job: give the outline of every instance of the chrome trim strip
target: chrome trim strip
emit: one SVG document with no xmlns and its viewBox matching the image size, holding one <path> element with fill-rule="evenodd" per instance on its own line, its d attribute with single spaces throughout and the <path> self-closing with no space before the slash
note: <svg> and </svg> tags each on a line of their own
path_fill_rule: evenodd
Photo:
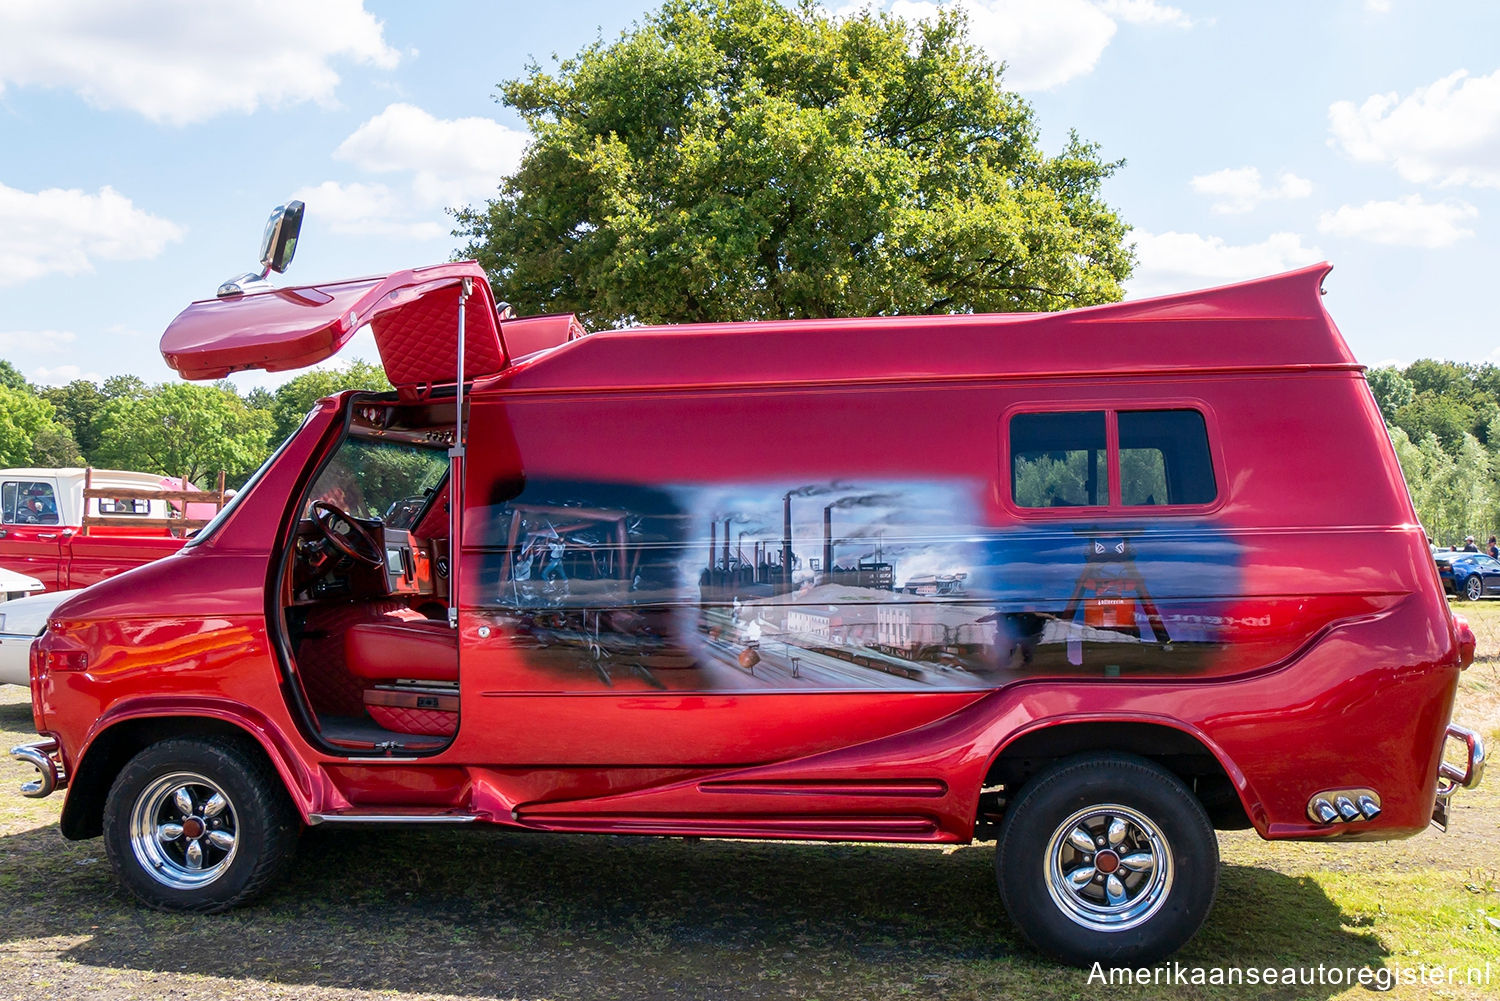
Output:
<svg viewBox="0 0 1500 1001">
<path fill-rule="evenodd" d="M 383 824 L 455 824 L 476 822 L 480 817 L 476 814 L 433 814 L 429 815 L 401 814 L 327 814 L 315 813 L 309 815 L 308 821 L 309 825 L 328 823 Z"/>
<path fill-rule="evenodd" d="M 30 798 L 44 798 L 59 788 L 66 788 L 67 778 L 60 764 L 54 757 L 59 748 L 58 742 L 50 737 L 14 747 L 10 752 L 11 757 L 18 761 L 31 765 L 37 769 L 38 775 L 37 779 L 21 784 L 20 793 Z"/>
</svg>

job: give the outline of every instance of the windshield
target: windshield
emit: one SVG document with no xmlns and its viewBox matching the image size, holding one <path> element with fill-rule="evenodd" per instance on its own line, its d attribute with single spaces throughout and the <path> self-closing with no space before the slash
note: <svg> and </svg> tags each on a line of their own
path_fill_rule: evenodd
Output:
<svg viewBox="0 0 1500 1001">
<path fill-rule="evenodd" d="M 309 495 L 305 518 L 313 502 L 323 501 L 359 518 L 382 521 L 388 528 L 409 529 L 449 469 L 446 449 L 399 442 L 349 437 L 342 444 L 319 476 Z"/>
</svg>

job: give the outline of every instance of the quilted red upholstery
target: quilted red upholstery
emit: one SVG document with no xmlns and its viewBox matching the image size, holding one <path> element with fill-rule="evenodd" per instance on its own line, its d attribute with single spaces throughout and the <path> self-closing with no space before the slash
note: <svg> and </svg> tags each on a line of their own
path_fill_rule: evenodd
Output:
<svg viewBox="0 0 1500 1001">
<path fill-rule="evenodd" d="M 381 705 L 371 705 L 367 707 L 372 719 L 383 728 L 395 732 L 408 734 L 438 736 L 451 736 L 457 729 L 457 713 L 434 710 Z"/>
<path fill-rule="evenodd" d="M 349 671 L 356 677 L 371 683 L 404 679 L 427 681 L 454 682 L 458 681 L 458 653 L 456 632 L 445 623 L 424 619 L 407 621 L 385 618 L 375 622 L 362 622 L 351 626 L 345 634 L 345 661 Z"/>
<path fill-rule="evenodd" d="M 397 386 L 427 383 L 449 384 L 455 382 L 457 363 L 457 314 L 459 289 L 454 287 L 432 291 L 382 311 L 371 323 L 378 349 L 389 380 Z M 502 371 L 505 364 L 495 326 L 494 309 L 488 288 L 479 283 L 465 306 L 466 333 L 465 380 Z"/>
<path fill-rule="evenodd" d="M 359 717 L 364 714 L 363 691 L 369 684 L 355 676 L 347 669 L 344 648 L 347 630 L 358 623 L 389 618 L 398 621 L 423 620 L 421 614 L 395 602 L 375 602 L 332 605 L 317 609 L 309 614 L 305 627 L 308 636 L 300 643 L 296 652 L 298 673 L 316 714 Z"/>
</svg>

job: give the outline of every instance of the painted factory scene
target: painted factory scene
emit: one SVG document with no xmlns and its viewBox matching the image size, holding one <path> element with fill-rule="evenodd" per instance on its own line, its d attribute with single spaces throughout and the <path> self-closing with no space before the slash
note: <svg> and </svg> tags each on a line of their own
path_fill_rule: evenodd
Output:
<svg viewBox="0 0 1500 1001">
<path fill-rule="evenodd" d="M 1100 537 L 1061 525 L 1046 531 L 998 531 L 979 525 L 975 484 L 829 482 L 779 490 L 769 485 L 664 488 L 533 480 L 519 497 L 499 508 L 485 576 L 494 581 L 480 610 L 516 638 L 528 665 L 552 672 L 569 689 L 599 685 L 706 691 L 733 689 L 991 688 L 1026 673 L 1100 673 L 1199 668 L 1205 653 L 1222 648 L 1224 611 L 1202 594 L 1230 594 L 1238 547 L 1217 536 L 1155 539 L 1145 559 L 1128 531 Z"/>
</svg>

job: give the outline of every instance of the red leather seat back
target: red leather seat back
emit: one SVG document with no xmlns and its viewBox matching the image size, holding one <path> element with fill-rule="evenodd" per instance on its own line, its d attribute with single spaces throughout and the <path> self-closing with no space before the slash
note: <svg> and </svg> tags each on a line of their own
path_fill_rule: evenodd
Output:
<svg viewBox="0 0 1500 1001">
<path fill-rule="evenodd" d="M 428 620 L 393 620 L 353 624 L 346 632 L 344 642 L 345 661 L 351 674 L 368 682 L 382 682 L 403 679 L 446 682 L 456 682 L 458 678 L 458 649 L 456 632 L 445 623 Z"/>
</svg>

